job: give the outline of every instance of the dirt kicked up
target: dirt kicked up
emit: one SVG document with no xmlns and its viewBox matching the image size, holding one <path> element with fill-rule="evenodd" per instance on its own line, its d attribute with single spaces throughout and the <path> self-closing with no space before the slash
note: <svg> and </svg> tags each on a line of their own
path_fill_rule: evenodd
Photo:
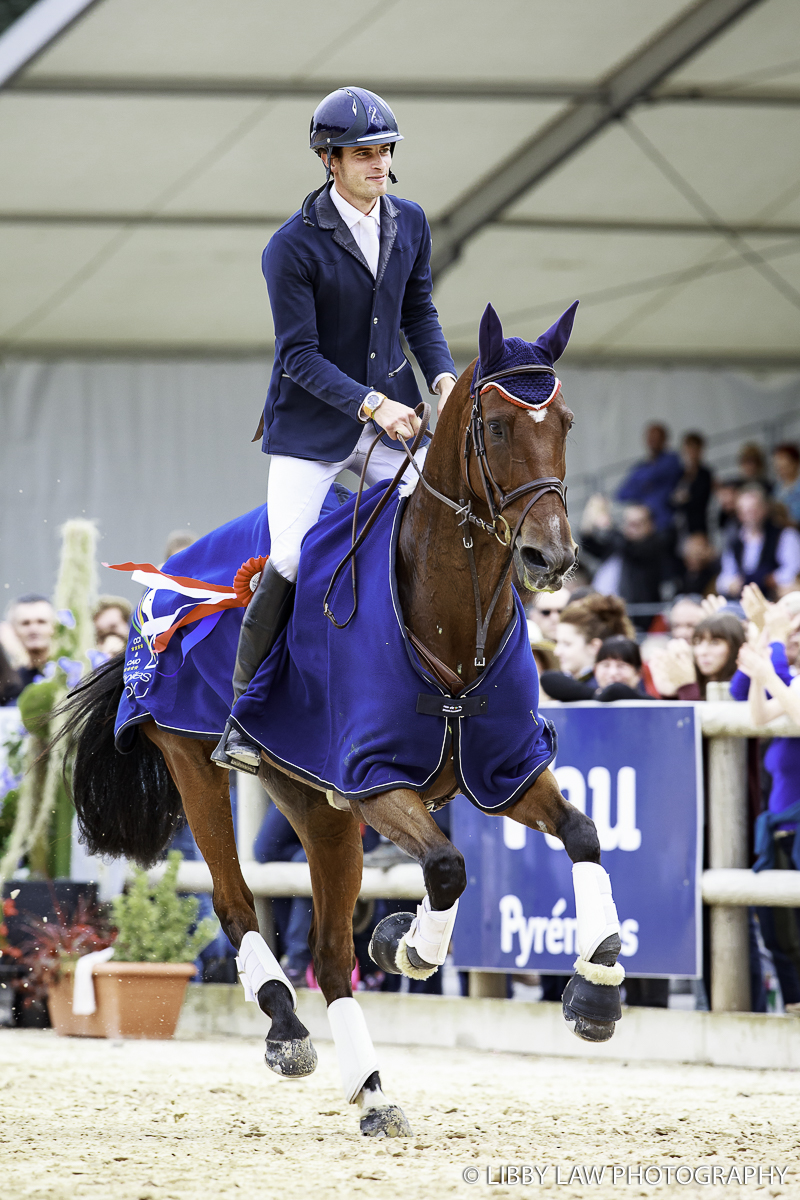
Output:
<svg viewBox="0 0 800 1200">
<path fill-rule="evenodd" d="M 247 1039 L 128 1043 L 58 1038 L 50 1032 L 0 1030 L 0 1194 L 4 1200 L 229 1200 L 258 1200 L 368 1196 L 377 1200 L 484 1196 L 613 1197 L 800 1197 L 800 1078 L 796 1073 L 587 1062 L 486 1053 L 378 1047 L 385 1092 L 404 1107 L 415 1136 L 403 1141 L 372 1141 L 359 1135 L 355 1109 L 342 1102 L 333 1044 L 321 1042 L 316 1075 L 295 1083 L 275 1078 L 262 1063 L 263 1043 Z"/>
</svg>

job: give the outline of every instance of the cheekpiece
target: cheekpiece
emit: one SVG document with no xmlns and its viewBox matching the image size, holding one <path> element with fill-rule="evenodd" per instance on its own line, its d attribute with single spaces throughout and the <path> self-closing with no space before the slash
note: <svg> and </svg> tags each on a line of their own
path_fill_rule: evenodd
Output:
<svg viewBox="0 0 800 1200">
<path fill-rule="evenodd" d="M 563 354 L 571 333 L 578 301 L 575 301 L 550 328 L 532 344 L 519 337 L 504 338 L 500 320 L 491 304 L 487 305 L 481 320 L 479 335 L 479 356 L 473 376 L 471 391 L 478 387 L 481 395 L 494 388 L 513 404 L 537 411 L 548 406 L 560 392 L 562 385 L 555 372 L 554 363 Z"/>
</svg>

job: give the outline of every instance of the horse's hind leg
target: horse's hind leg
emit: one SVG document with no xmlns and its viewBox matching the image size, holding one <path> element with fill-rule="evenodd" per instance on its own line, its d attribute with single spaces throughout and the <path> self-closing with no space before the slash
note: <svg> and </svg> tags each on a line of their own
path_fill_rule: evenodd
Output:
<svg viewBox="0 0 800 1200">
<path fill-rule="evenodd" d="M 575 965 L 576 971 L 565 988 L 562 1000 L 565 1019 L 571 1024 L 577 1036 L 590 1041 L 605 1041 L 613 1036 L 616 1021 L 621 1017 L 619 986 L 624 978 L 624 969 L 616 962 L 621 949 L 618 918 L 612 896 L 610 879 L 600 864 L 600 845 L 593 821 L 563 799 L 552 771 L 547 770 L 541 774 L 534 784 L 517 803 L 506 811 L 505 815 L 532 829 L 536 829 L 559 837 L 573 863 L 573 880 L 576 902 L 578 956 Z"/>
<path fill-rule="evenodd" d="M 180 792 L 187 819 L 201 853 L 212 875 L 214 908 L 224 931 L 240 954 L 254 999 L 272 1022 L 266 1041 L 266 1062 L 271 1069 L 282 1076 L 297 1077 L 309 1074 L 315 1069 L 317 1058 L 306 1028 L 295 1015 L 295 992 L 259 932 L 252 894 L 242 874 L 235 842 L 227 773 L 219 771 L 209 760 L 215 743 L 181 738 L 148 725 L 144 728 L 148 737 L 161 749 L 170 772 Z"/>
<path fill-rule="evenodd" d="M 275 802 L 291 822 L 303 844 L 309 864 L 313 896 L 313 913 L 309 938 L 316 976 L 328 1006 L 328 1014 L 338 1057 L 345 1099 L 359 1106 L 361 1132 L 367 1136 L 385 1137 L 410 1136 L 412 1131 L 401 1109 L 387 1100 L 382 1091 L 377 1059 L 361 1008 L 353 996 L 351 979 L 355 960 L 352 931 L 352 916 L 361 885 L 363 854 L 358 822 L 352 813 L 333 809 L 320 794 L 270 768 L 262 768 L 262 776 Z"/>
</svg>

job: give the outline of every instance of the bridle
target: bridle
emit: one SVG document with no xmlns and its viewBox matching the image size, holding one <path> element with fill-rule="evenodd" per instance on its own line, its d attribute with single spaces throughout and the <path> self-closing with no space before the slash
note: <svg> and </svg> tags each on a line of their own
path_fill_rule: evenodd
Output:
<svg viewBox="0 0 800 1200">
<path fill-rule="evenodd" d="M 524 521 L 534 504 L 546 494 L 553 492 L 559 496 L 567 512 L 566 487 L 558 477 L 541 477 L 505 493 L 494 477 L 485 446 L 482 392 L 501 379 L 522 374 L 556 374 L 552 367 L 536 364 L 526 364 L 481 376 L 476 372 L 470 391 L 472 410 L 465 434 L 461 468 L 462 479 L 469 497 L 456 502 L 438 491 L 428 483 L 414 457 L 427 431 L 431 411 L 429 403 L 423 402 L 414 409 L 420 418 L 420 427 L 411 445 L 398 433 L 403 449 L 420 482 L 428 492 L 455 512 L 470 566 L 476 610 L 476 651 L 474 665 L 480 670 L 485 668 L 485 649 L 489 624 L 512 565 L 515 540 Z M 357 523 L 368 463 L 374 449 L 382 437 L 382 432 L 373 441 L 364 461 L 353 513 L 351 547 L 334 572 L 323 602 L 323 611 L 336 628 L 343 629 L 351 622 L 357 610 L 357 595 L 355 555 L 384 508 L 407 468 L 404 462 L 358 535 Z M 479 582 L 474 554 L 471 526 L 475 526 L 509 548 L 509 554 L 485 615 L 482 611 Z M 328 603 L 333 587 L 349 560 L 352 566 L 353 610 L 344 622 L 338 623 Z M 522 496 L 531 496 L 512 530 L 503 512 Z M 475 457 L 484 495 L 477 493 L 469 481 L 470 455 Z M 487 522 L 472 511 L 473 499 L 487 504 L 492 520 Z M 548 401 L 539 406 L 520 405 L 534 410 L 550 403 L 558 393 L 557 387 Z"/>
</svg>

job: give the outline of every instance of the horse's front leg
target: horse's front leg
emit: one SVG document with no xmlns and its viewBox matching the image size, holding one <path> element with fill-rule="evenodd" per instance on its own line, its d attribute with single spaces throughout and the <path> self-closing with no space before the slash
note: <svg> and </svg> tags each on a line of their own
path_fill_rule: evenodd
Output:
<svg viewBox="0 0 800 1200">
<path fill-rule="evenodd" d="M 573 863 L 573 882 L 576 904 L 578 957 L 575 963 L 575 972 L 564 991 L 562 1002 L 565 1019 L 571 1024 L 576 1035 L 588 1041 L 605 1041 L 613 1036 L 615 1024 L 621 1017 L 619 987 L 624 978 L 624 970 L 617 960 L 621 947 L 618 919 L 608 874 L 600 864 L 600 846 L 594 822 L 564 799 L 552 772 L 548 770 L 541 774 L 534 784 L 517 803 L 506 811 L 505 815 L 532 829 L 536 829 L 559 837 Z"/>
<path fill-rule="evenodd" d="M 310 1074 L 316 1068 L 317 1058 L 307 1030 L 295 1013 L 296 993 L 259 930 L 252 894 L 242 875 L 235 841 L 227 773 L 219 771 L 209 759 L 215 743 L 176 737 L 149 725 L 144 727 L 147 736 L 160 748 L 181 796 L 186 816 L 199 849 L 212 875 L 214 908 L 224 931 L 238 952 L 237 963 L 247 999 L 255 1001 L 272 1022 L 266 1038 L 265 1061 L 272 1071 L 284 1077 L 300 1077 Z"/>
<path fill-rule="evenodd" d="M 416 792 L 406 789 L 398 789 L 363 801 L 351 801 L 351 807 L 357 815 L 404 850 L 422 866 L 426 892 L 416 914 L 400 913 L 387 917 L 376 927 L 370 946 L 371 957 L 385 971 L 425 979 L 432 975 L 445 961 L 457 912 L 458 900 L 466 886 L 466 872 L 463 857 L 442 832 Z"/>
</svg>

